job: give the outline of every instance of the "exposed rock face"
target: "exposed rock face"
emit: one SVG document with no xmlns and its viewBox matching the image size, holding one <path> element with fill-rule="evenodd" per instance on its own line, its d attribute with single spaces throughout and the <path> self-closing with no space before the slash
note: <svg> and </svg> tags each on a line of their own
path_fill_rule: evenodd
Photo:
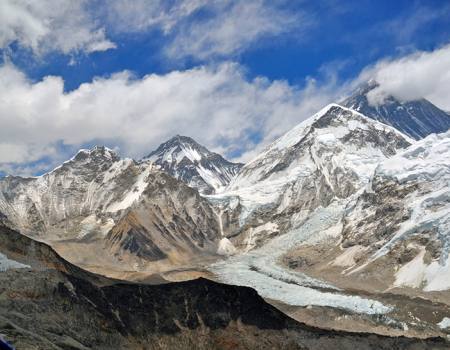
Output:
<svg viewBox="0 0 450 350">
<path fill-rule="evenodd" d="M 442 339 L 423 340 L 385 337 L 373 335 L 320 330 L 295 322 L 273 307 L 269 305 L 250 288 L 223 285 L 202 279 L 193 281 L 156 286 L 133 284 L 122 284 L 104 280 L 99 281 L 98 277 L 71 266 L 46 246 L 6 228 L 1 228 L 0 252 L 10 257 L 30 264 L 32 268 L 12 269 L 0 273 L 0 294 L 7 297 L 0 298 L 0 333 L 18 349 L 217 349 L 328 349 L 444 349 L 449 345 Z M 31 258 L 26 253 L 33 251 Z"/>
<path fill-rule="evenodd" d="M 178 260 L 184 256 L 187 260 L 194 255 L 198 256 L 202 254 L 215 254 L 217 250 L 217 241 L 220 236 L 219 228 L 216 216 L 208 202 L 199 195 L 197 191 L 184 185 L 180 186 L 180 182 L 164 173 L 153 173 L 147 178 L 148 184 L 140 200 L 131 208 L 127 212 L 110 231 L 105 238 L 107 246 L 111 247 L 116 252 L 123 250 L 149 260 L 159 260 L 173 256 Z"/>
<path fill-rule="evenodd" d="M 149 162 L 138 163 L 131 159 L 122 159 L 109 149 L 102 147 L 96 147 L 91 150 L 81 150 L 73 158 L 51 172 L 36 178 L 7 177 L 0 180 L 0 209 L 7 224 L 23 233 L 49 243 L 71 261 L 84 266 L 100 266 L 136 270 L 136 264 L 148 267 L 148 263 L 163 260 L 166 265 L 183 264 L 197 255 L 214 255 L 217 251 L 220 238 L 218 219 L 209 202 L 184 183 L 157 169 Z"/>
<path fill-rule="evenodd" d="M 203 194 L 210 194 L 215 193 L 224 188 L 239 171 L 243 165 L 239 163 L 233 163 L 226 160 L 218 154 L 211 152 L 203 146 L 199 144 L 191 138 L 184 136 L 177 135 L 168 141 L 162 144 L 145 158 L 149 160 L 174 177 L 186 183 L 191 187 L 196 189 Z"/>
<path fill-rule="evenodd" d="M 342 105 L 355 110 L 371 118 L 396 128 L 405 134 L 415 139 L 421 139 L 433 133 L 441 133 L 447 131 L 450 127 L 450 115 L 436 107 L 432 103 L 425 99 L 403 102 L 398 100 L 391 96 L 387 96 L 381 104 L 373 105 L 369 103 L 368 94 L 374 89 L 378 87 L 378 83 L 371 81 L 362 86 L 351 96 L 341 103 Z"/>
<path fill-rule="evenodd" d="M 271 229 L 259 234 L 260 238 L 272 233 L 275 224 L 281 232 L 304 220 L 310 212 L 320 206 L 326 207 L 336 198 L 348 198 L 368 183 L 374 170 L 378 163 L 410 145 L 411 140 L 393 128 L 375 121 L 339 105 L 330 105 L 277 140 L 252 161 L 245 165 L 238 175 L 224 192 L 216 196 L 212 196 L 213 200 L 229 201 L 228 208 L 239 208 L 241 225 L 248 225 L 262 232 L 258 226 L 272 222 Z M 247 232 L 246 242 L 251 233 Z"/>
<path fill-rule="evenodd" d="M 442 290 L 450 288 L 450 170 L 450 132 L 438 135 L 432 135 L 416 143 L 405 151 L 382 163 L 376 170 L 371 183 L 365 191 L 349 209 L 346 214 L 343 235 L 343 247 L 350 247 L 356 245 L 367 247 L 366 256 L 360 263 L 368 263 L 382 257 L 390 259 L 399 268 L 394 285 L 421 288 L 428 290 Z"/>
<path fill-rule="evenodd" d="M 91 150 L 81 150 L 73 158 L 54 170 L 42 176 L 33 178 L 7 177 L 0 180 L 0 210 L 8 219 L 11 224 L 25 234 L 33 236 L 40 236 L 46 240 L 76 238 L 80 238 L 95 231 L 105 235 L 113 225 L 117 212 L 128 207 L 138 197 L 145 187 L 145 177 L 153 170 L 147 165 L 139 165 L 131 159 L 121 159 L 112 151 L 103 147 L 96 147 Z"/>
</svg>

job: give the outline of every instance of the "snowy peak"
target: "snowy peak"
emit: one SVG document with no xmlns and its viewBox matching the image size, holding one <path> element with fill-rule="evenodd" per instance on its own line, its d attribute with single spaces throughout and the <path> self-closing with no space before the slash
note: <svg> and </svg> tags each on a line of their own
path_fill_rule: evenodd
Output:
<svg viewBox="0 0 450 350">
<path fill-rule="evenodd" d="M 156 150 L 149 154 L 144 160 L 148 160 L 159 166 L 162 170 L 168 173 L 174 177 L 186 183 L 191 187 L 196 188 L 201 194 L 209 194 L 217 192 L 228 184 L 241 168 L 243 164 L 238 164 L 227 161 L 223 157 L 216 153 L 212 152 L 189 137 L 177 135 L 159 146 Z"/>
<path fill-rule="evenodd" d="M 86 159 L 88 158 L 92 160 L 97 160 L 102 159 L 116 161 L 120 159 L 119 155 L 114 151 L 104 146 L 100 146 L 96 145 L 92 149 L 86 150 L 88 149 L 82 149 L 78 151 L 74 158 L 75 159 Z"/>
<path fill-rule="evenodd" d="M 392 96 L 387 96 L 381 104 L 375 105 L 371 104 L 368 97 L 371 91 L 380 86 L 376 81 L 372 80 L 361 86 L 348 98 L 341 103 L 342 105 L 355 110 L 371 118 L 396 128 L 405 134 L 417 140 L 423 138 L 432 133 L 441 133 L 447 131 L 450 127 L 450 116 L 427 100 L 422 99 L 404 102 L 397 99 Z"/>
<path fill-rule="evenodd" d="M 156 150 L 149 154 L 146 158 L 154 162 L 161 160 L 165 162 L 179 164 L 186 158 L 192 162 L 200 161 L 202 158 L 206 158 L 211 152 L 191 138 L 185 136 L 177 135 L 169 140 L 161 144 Z"/>
<path fill-rule="evenodd" d="M 96 146 L 91 149 L 80 149 L 73 157 L 56 168 L 49 173 L 78 169 L 84 172 L 85 170 L 92 171 L 100 171 L 106 169 L 104 168 L 112 164 L 121 160 L 120 156 L 114 151 L 106 147 L 102 146 Z"/>
<path fill-rule="evenodd" d="M 367 157 L 367 162 L 375 163 L 380 159 L 394 155 L 397 150 L 409 146 L 412 140 L 394 128 L 371 119 L 355 111 L 336 104 L 330 104 L 314 115 L 297 126 L 273 143 L 269 147 L 253 160 L 244 166 L 237 178 L 230 184 L 230 188 L 236 188 L 253 184 L 271 177 L 277 177 L 286 172 L 285 180 L 299 176 L 298 171 L 290 171 L 294 168 L 307 169 L 309 160 L 314 163 L 320 158 L 313 156 L 317 150 L 321 155 L 325 150 L 335 155 L 339 153 L 346 156 L 351 167 L 355 167 L 361 162 L 355 171 L 364 171 L 357 176 L 365 176 L 367 171 L 363 166 L 363 157 Z M 306 163 L 300 164 L 300 159 Z M 352 153 L 356 157 L 351 157 Z"/>
<path fill-rule="evenodd" d="M 332 103 L 297 126 L 274 142 L 264 151 L 252 161 L 245 165 L 223 193 L 218 195 L 219 199 L 239 198 L 239 220 L 242 225 L 256 225 L 261 216 L 275 223 L 284 230 L 291 225 L 305 219 L 307 215 L 319 207 L 326 207 L 336 199 L 345 200 L 355 194 L 369 182 L 377 165 L 411 144 L 414 141 L 394 128 L 366 117 L 355 111 Z M 249 232 L 248 241 L 253 240 L 253 231 Z"/>
</svg>

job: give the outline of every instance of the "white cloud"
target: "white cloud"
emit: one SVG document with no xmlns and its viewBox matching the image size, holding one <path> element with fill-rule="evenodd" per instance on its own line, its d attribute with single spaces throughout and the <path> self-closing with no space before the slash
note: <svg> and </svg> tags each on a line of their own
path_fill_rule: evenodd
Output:
<svg viewBox="0 0 450 350">
<path fill-rule="evenodd" d="M 167 43 L 164 51 L 168 57 L 175 59 L 190 57 L 202 60 L 218 56 L 227 56 L 235 54 L 266 37 L 271 37 L 308 26 L 310 23 L 303 14 L 290 12 L 280 9 L 282 1 L 250 0 L 245 1 L 225 0 L 176 0 L 170 3 L 160 0 L 137 0 L 132 2 L 123 0 L 110 0 L 107 7 L 107 18 L 112 30 L 120 32 L 144 32 L 156 28 L 161 30 L 165 36 Z"/>
<path fill-rule="evenodd" d="M 192 57 L 198 60 L 234 55 L 263 39 L 303 28 L 311 24 L 307 17 L 297 11 L 295 14 L 282 9 L 286 1 L 250 0 L 245 1 L 229 0 L 175 0 L 171 1 L 157 0 L 77 0 L 1 0 L 0 5 L 0 48 L 8 48 L 12 43 L 16 43 L 38 55 L 56 51 L 66 54 L 81 52 L 87 53 L 115 48 L 115 44 L 107 38 L 105 30 L 111 35 L 126 33 L 146 33 L 157 30 L 162 34 L 162 53 L 172 59 Z"/>
<path fill-rule="evenodd" d="M 448 45 L 430 52 L 420 51 L 414 53 L 398 59 L 383 60 L 363 71 L 358 81 L 363 81 L 373 78 L 381 85 L 369 94 L 370 103 L 377 104 L 383 101 L 386 96 L 391 95 L 401 100 L 408 101 L 422 98 L 426 98 L 439 107 L 445 110 L 450 110 L 450 96 L 449 92 L 450 82 L 450 45 Z"/>
<path fill-rule="evenodd" d="M 280 10 L 267 4 L 264 0 L 254 0 L 256 1 L 233 2 L 214 6 L 215 15 L 203 21 L 199 21 L 194 24 L 190 23 L 181 27 L 172 43 L 168 47 L 166 51 L 170 57 L 178 58 L 188 56 L 204 59 L 214 56 L 224 56 L 237 53 L 265 37 L 271 37 L 291 31 L 294 27 L 299 28 L 308 24 L 306 18 L 302 18 L 299 13 L 295 15 Z"/>
<path fill-rule="evenodd" d="M 0 5 L 0 48 L 5 48 L 16 41 L 21 47 L 32 50 L 37 56 L 55 50 L 66 54 L 72 52 L 83 52 L 104 51 L 115 47 L 115 44 L 107 39 L 103 28 L 98 25 L 87 9 L 88 4 L 86 0 L 73 1 L 69 0 L 1 0 Z"/>
<path fill-rule="evenodd" d="M 250 157 L 255 148 L 270 141 L 318 110 L 322 106 L 334 99 L 336 88 L 334 83 L 320 87 L 312 80 L 308 81 L 304 89 L 298 89 L 282 81 L 270 81 L 264 78 L 248 80 L 238 64 L 226 63 L 214 68 L 201 67 L 185 71 L 175 71 L 165 75 L 149 75 L 137 80 L 129 72 L 122 72 L 107 78 L 99 78 L 90 83 L 83 84 L 76 90 L 65 93 L 62 79 L 58 77 L 46 77 L 42 81 L 32 82 L 11 64 L 0 67 L 0 160 L 3 170 L 11 168 L 12 164 L 24 164 L 37 161 L 47 156 L 54 157 L 58 143 L 76 147 L 86 143 L 94 142 L 111 146 L 120 146 L 123 155 L 139 157 L 148 153 L 161 142 L 176 134 L 183 134 L 191 136 L 212 149 L 234 153 L 237 149 L 245 154 L 244 158 Z M 257 141 L 252 135 L 258 135 Z"/>
<path fill-rule="evenodd" d="M 196 11 L 204 7 L 209 6 L 215 1 L 201 0 L 177 0 L 168 2 L 163 0 L 136 0 L 132 1 L 124 0 L 106 0 L 106 5 L 103 9 L 111 29 L 121 32 L 144 32 L 150 29 L 157 28 L 161 28 L 163 32 L 167 34 L 177 25 Z"/>
</svg>

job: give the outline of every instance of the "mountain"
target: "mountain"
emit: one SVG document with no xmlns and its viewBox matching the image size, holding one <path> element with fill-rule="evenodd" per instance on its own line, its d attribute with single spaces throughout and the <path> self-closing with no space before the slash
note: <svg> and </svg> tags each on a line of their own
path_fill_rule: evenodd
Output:
<svg viewBox="0 0 450 350">
<path fill-rule="evenodd" d="M 182 264 L 188 264 L 205 255 L 215 255 L 219 247 L 221 236 L 217 215 L 207 200 L 201 197 L 197 192 L 182 182 L 159 170 L 150 162 L 137 162 L 131 159 L 122 159 L 111 150 L 104 147 L 95 147 L 90 150 L 81 150 L 71 159 L 49 173 L 33 178 L 7 177 L 0 180 L 0 212 L 6 217 L 3 221 L 20 232 L 50 244 L 61 254 L 72 262 L 103 274 L 116 276 L 127 271 L 156 271 Z"/>
<path fill-rule="evenodd" d="M 204 181 L 198 169 L 206 169 L 205 160 L 216 159 L 191 140 L 179 137 L 142 161 L 121 158 L 113 151 L 104 147 L 80 150 L 74 157 L 48 173 L 37 177 L 7 177 L 0 180 L 0 223 L 0 252 L 0 285 L 11 288 L 0 293 L 14 296 L 0 300 L 0 311 L 7 309 L 19 289 L 30 295 L 19 308 L 31 308 L 37 295 L 44 314 L 31 318 L 34 323 L 50 322 L 56 333 L 48 340 L 46 327 L 37 329 L 37 334 L 47 341 L 67 341 L 65 348 L 105 348 L 102 333 L 90 331 L 101 328 L 117 335 L 115 348 L 133 348 L 128 341 L 146 344 L 143 335 L 168 341 L 176 348 L 189 347 L 201 330 L 213 330 L 213 340 L 245 330 L 242 340 L 254 345 L 246 333 L 256 322 L 241 324 L 250 312 L 264 318 L 270 316 L 245 308 L 250 299 L 240 287 L 228 288 L 205 281 L 159 287 L 141 286 L 141 282 L 153 284 L 190 279 L 201 276 L 230 284 L 250 287 L 300 321 L 333 329 L 379 332 L 390 335 L 433 336 L 445 334 L 440 325 L 448 314 L 448 214 L 448 156 L 446 134 L 415 141 L 396 129 L 343 106 L 331 104 L 278 139 L 210 194 L 200 194 L 196 187 Z M 284 346 L 285 337 L 272 336 L 277 333 L 272 328 L 257 335 L 266 340 L 269 348 Z M 86 314 L 69 335 L 57 327 L 77 319 Z M 193 177 L 176 177 L 161 165 L 170 163 L 175 175 L 191 169 Z M 2 250 L 2 239 L 17 231 L 25 235 L 16 237 Z M 133 281 L 137 284 L 112 287 L 110 278 Z M 174 338 L 159 327 L 167 327 L 173 335 L 174 323 L 183 334 Z M 29 327 L 29 323 L 14 317 L 14 311 L 9 322 Z M 28 249 L 15 249 L 13 245 L 31 241 Z M 299 342 L 303 348 L 317 348 L 317 343 Z M 45 264 L 37 263 L 35 255 L 43 253 Z M 61 303 L 47 306 L 50 295 Z M 68 265 L 53 256 L 54 251 L 68 261 Z M 41 270 L 42 274 L 26 273 L 28 268 Z M 203 337 L 205 348 L 211 348 L 211 341 Z M 223 174 L 217 162 L 215 176 Z M 4 319 L 0 317 L 0 333 L 5 334 L 2 324 Z M 340 342 L 337 332 L 330 341 Z M 237 296 L 227 299 L 220 293 L 224 293 Z M 216 310 L 223 318 L 216 323 Z M 25 273 L 19 278 L 12 269 Z M 76 305 L 68 313 L 66 305 Z M 223 314 L 229 308 L 234 316 Z M 59 271 L 49 273 L 48 266 Z M 255 307 L 266 308 L 259 301 Z M 291 328 L 282 326 L 289 335 Z"/>
<path fill-rule="evenodd" d="M 425 99 L 402 102 L 392 96 L 388 96 L 381 105 L 373 105 L 369 103 L 368 94 L 374 89 L 379 86 L 377 82 L 372 80 L 357 89 L 355 93 L 341 103 L 341 105 L 355 110 L 366 116 L 396 128 L 405 134 L 417 140 L 433 133 L 441 133 L 450 129 L 450 115 L 432 104 L 432 103 Z"/>
<path fill-rule="evenodd" d="M 216 283 L 205 279 L 159 285 L 131 284 L 109 279 L 84 271 L 64 260 L 47 245 L 28 238 L 0 224 L 0 265 L 7 260 L 8 267 L 0 270 L 0 328 L 1 334 L 0 347 L 4 348 L 4 338 L 18 349 L 54 350 L 71 349 L 194 349 L 327 349 L 447 349 L 449 344 L 442 338 L 422 339 L 399 337 L 391 337 L 318 329 L 295 321 L 264 301 L 253 289 Z"/>
<path fill-rule="evenodd" d="M 441 334 L 440 324 L 449 314 L 448 256 L 449 206 L 448 152 L 442 134 L 417 142 L 395 129 L 342 106 L 331 104 L 278 139 L 246 165 L 222 193 L 207 197 L 217 206 L 227 236 L 236 249 L 236 254 L 223 261 L 218 260 L 209 266 L 210 271 L 222 282 L 255 288 L 267 300 L 276 300 L 283 310 L 300 321 L 326 323 L 328 328 L 372 330 L 373 324 L 390 329 L 389 334 L 428 335 Z M 385 175 L 386 169 L 396 169 L 394 178 Z M 308 308 L 320 308 L 315 312 L 307 312 Z M 384 250 L 384 255 L 376 258 Z"/>
<path fill-rule="evenodd" d="M 243 165 L 238 163 L 233 163 L 226 160 L 218 154 L 212 152 L 189 137 L 177 135 L 161 145 L 154 151 L 149 154 L 145 159 L 150 161 L 172 176 L 186 183 L 191 187 L 196 188 L 201 194 L 210 194 L 215 193 L 224 188 L 239 171 Z"/>
<path fill-rule="evenodd" d="M 304 220 L 310 212 L 320 206 L 325 208 L 336 198 L 348 198 L 368 183 L 375 168 L 382 161 L 410 145 L 413 141 L 392 127 L 380 123 L 342 106 L 331 104 L 307 120 L 297 126 L 270 145 L 257 157 L 245 165 L 224 191 L 213 198 L 227 204 L 229 215 L 236 215 L 237 210 L 241 227 L 241 237 L 249 248 L 256 244 L 254 240 L 263 239 L 267 234 L 271 236 L 277 232 L 282 232 Z"/>
<path fill-rule="evenodd" d="M 385 273 L 394 278 L 391 287 L 404 287 L 418 288 L 427 291 L 437 291 L 450 289 L 450 132 L 431 135 L 413 145 L 405 151 L 381 163 L 377 168 L 370 184 L 354 204 L 350 206 L 344 220 L 342 245 L 344 251 L 357 250 L 364 255 L 353 265 L 348 267 L 347 274 L 370 274 L 380 263 L 386 266 Z"/>
</svg>

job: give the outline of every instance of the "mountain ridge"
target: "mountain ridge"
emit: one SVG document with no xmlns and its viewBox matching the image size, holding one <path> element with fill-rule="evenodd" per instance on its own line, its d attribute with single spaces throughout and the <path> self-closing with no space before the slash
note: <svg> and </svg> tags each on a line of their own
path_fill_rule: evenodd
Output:
<svg viewBox="0 0 450 350">
<path fill-rule="evenodd" d="M 212 152 L 191 138 L 186 136 L 177 135 L 163 143 L 154 151 L 142 159 L 145 161 L 150 161 L 172 176 L 186 183 L 190 186 L 196 188 L 201 194 L 211 194 L 219 191 L 226 186 L 237 173 L 244 164 L 229 162 L 217 153 Z"/>
<path fill-rule="evenodd" d="M 450 116 L 447 112 L 443 111 L 424 98 L 416 100 L 403 102 L 391 96 L 386 96 L 381 104 L 373 105 L 369 100 L 368 95 L 380 85 L 376 81 L 372 80 L 357 88 L 353 94 L 340 103 L 344 106 L 353 109 L 363 114 L 368 117 L 392 126 L 396 128 L 416 140 L 423 138 L 432 133 L 439 133 L 447 131 L 450 127 Z"/>
</svg>

